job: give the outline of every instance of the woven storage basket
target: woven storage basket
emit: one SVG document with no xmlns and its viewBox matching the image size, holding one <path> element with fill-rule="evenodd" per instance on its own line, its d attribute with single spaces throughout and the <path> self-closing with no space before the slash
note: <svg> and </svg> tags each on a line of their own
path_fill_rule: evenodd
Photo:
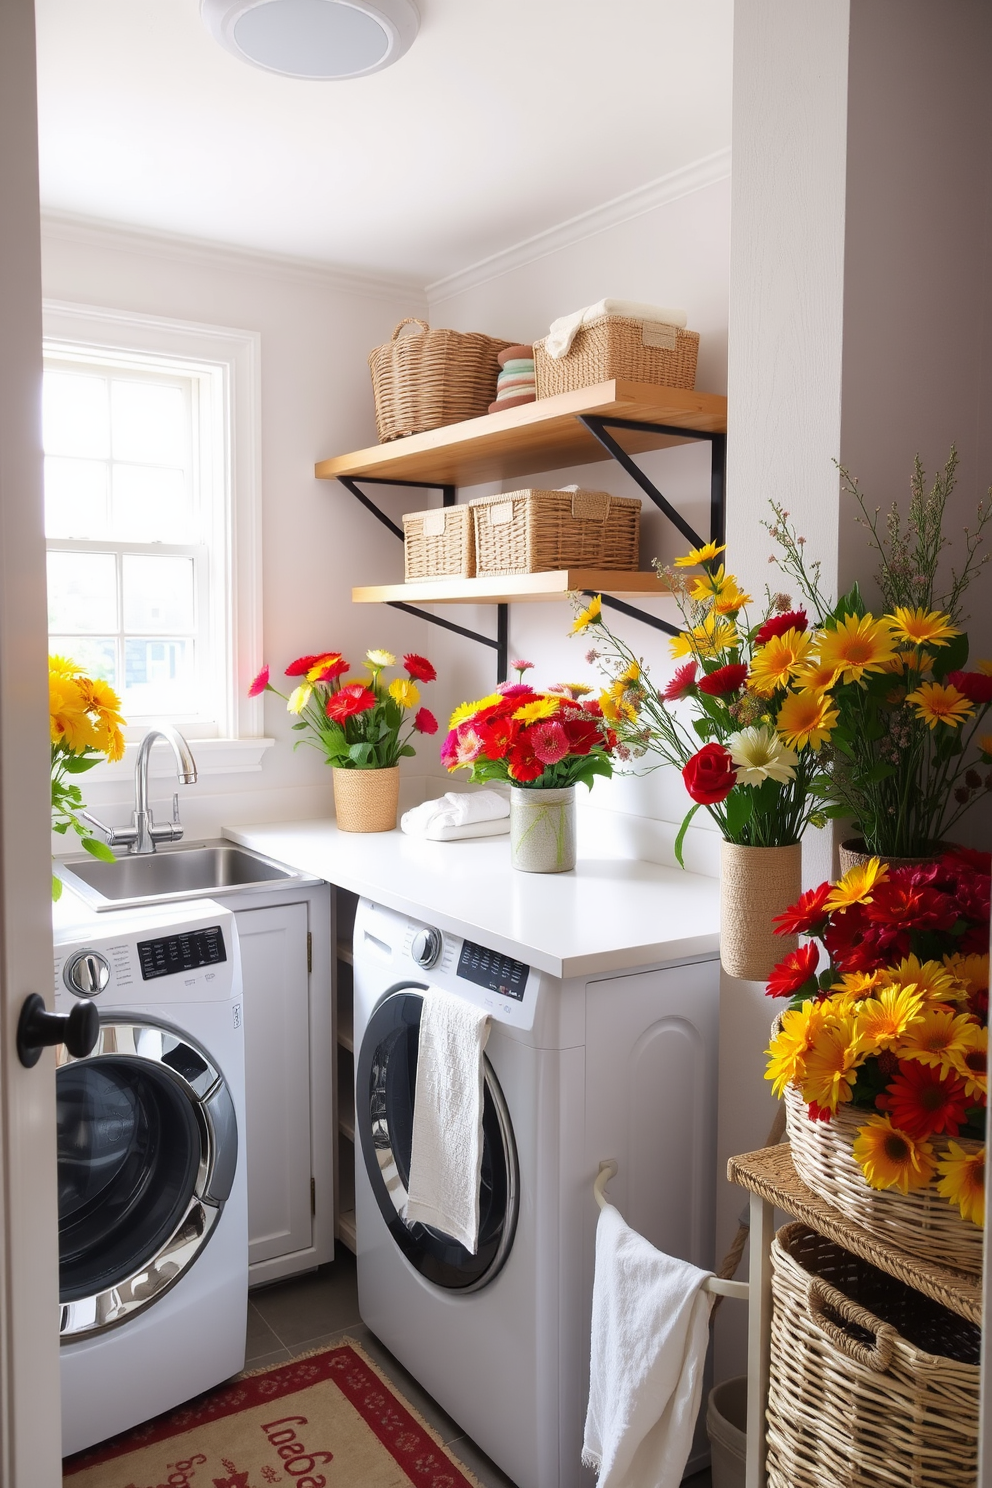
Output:
<svg viewBox="0 0 992 1488">
<path fill-rule="evenodd" d="M 474 524 L 469 506 L 464 504 L 403 515 L 406 582 L 435 577 L 472 577 L 475 573 Z"/>
<path fill-rule="evenodd" d="M 480 334 L 431 329 L 426 321 L 410 317 L 398 323 L 389 342 L 372 350 L 368 359 L 372 379 L 379 442 L 384 442 L 484 415 L 494 397 L 499 369 L 497 358 L 500 351 L 514 343 Z M 400 332 L 406 324 L 420 327 L 420 334 L 400 338 Z"/>
<path fill-rule="evenodd" d="M 358 833 L 392 831 L 396 826 L 399 785 L 399 766 L 378 769 L 351 769 L 343 767 L 333 767 L 333 781 L 336 819 L 339 830 Z"/>
<path fill-rule="evenodd" d="M 544 340 L 534 343 L 537 399 L 615 379 L 686 389 L 694 389 L 699 339 L 698 333 L 666 325 L 651 323 L 620 316 L 603 316 L 587 325 L 580 326 L 566 355 L 558 360 L 549 356 Z"/>
<path fill-rule="evenodd" d="M 469 504 L 473 514 L 477 574 L 497 574 L 541 572 L 572 567 L 586 567 L 636 572 L 639 558 L 640 499 L 611 496 L 608 492 L 585 490 L 570 491 L 526 489 L 477 499 Z"/>
<path fill-rule="evenodd" d="M 869 1187 L 851 1151 L 858 1129 L 873 1112 L 842 1105 L 830 1122 L 810 1121 L 799 1090 L 790 1085 L 785 1092 L 787 1126 L 795 1169 L 803 1182 L 823 1199 L 880 1240 L 903 1252 L 972 1274 L 981 1274 L 983 1230 L 962 1218 L 958 1210 L 937 1192 L 937 1181 L 905 1195 L 894 1189 L 876 1190 Z M 958 1137 L 958 1144 L 969 1153 L 982 1147 L 981 1142 Z M 931 1140 L 937 1157 L 943 1155 L 947 1138 L 935 1137 Z"/>
<path fill-rule="evenodd" d="M 767 1488 L 976 1488 L 977 1468 L 980 1329 L 798 1222 L 781 1228 L 772 1246 L 772 1340 L 767 1422 Z"/>
</svg>

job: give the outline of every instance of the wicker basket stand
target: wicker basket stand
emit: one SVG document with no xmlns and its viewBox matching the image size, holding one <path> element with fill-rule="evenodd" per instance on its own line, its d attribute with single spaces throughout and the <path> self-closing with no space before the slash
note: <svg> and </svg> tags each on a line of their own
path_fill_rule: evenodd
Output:
<svg viewBox="0 0 992 1488">
<path fill-rule="evenodd" d="M 498 574 L 544 572 L 572 567 L 582 567 L 624 571 L 638 570 L 641 500 L 593 490 L 545 490 L 529 489 L 480 498 L 469 503 L 474 522 L 477 574 Z"/>
<path fill-rule="evenodd" d="M 474 577 L 476 570 L 473 520 L 469 506 L 463 504 L 406 514 L 402 518 L 404 530 L 405 582 L 438 577 Z"/>
<path fill-rule="evenodd" d="M 372 350 L 368 359 L 372 379 L 379 443 L 485 415 L 494 396 L 499 372 L 498 354 L 513 343 L 478 333 L 462 333 L 446 329 L 432 330 L 427 322 L 411 316 L 398 323 L 389 342 Z M 416 334 L 401 337 L 400 333 L 408 324 L 419 328 Z"/>
<path fill-rule="evenodd" d="M 541 399 L 614 379 L 686 389 L 694 389 L 699 340 L 698 333 L 671 326 L 612 315 L 601 317 L 579 328 L 568 352 L 558 360 L 549 356 L 544 340 L 534 343 L 537 398 Z"/>
<path fill-rule="evenodd" d="M 772 1338 L 767 1420 L 767 1488 L 975 1488 L 977 1476 L 980 1330 L 928 1297 L 879 1270 L 799 1222 L 780 1229 L 772 1246 Z"/>
</svg>

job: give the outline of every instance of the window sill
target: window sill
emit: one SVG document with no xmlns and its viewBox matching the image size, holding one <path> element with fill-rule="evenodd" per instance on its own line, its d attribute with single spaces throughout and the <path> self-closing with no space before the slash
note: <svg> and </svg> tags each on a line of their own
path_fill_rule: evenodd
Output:
<svg viewBox="0 0 992 1488">
<path fill-rule="evenodd" d="M 239 739 L 190 739 L 189 744 L 197 767 L 198 777 L 261 772 L 264 755 L 276 742 L 273 738 L 256 737 Z M 88 772 L 85 780 L 106 785 L 132 780 L 140 741 L 126 743 L 124 757 L 119 761 L 101 763 Z M 172 748 L 160 741 L 153 749 L 150 762 L 150 778 L 175 778 L 176 768 Z"/>
</svg>

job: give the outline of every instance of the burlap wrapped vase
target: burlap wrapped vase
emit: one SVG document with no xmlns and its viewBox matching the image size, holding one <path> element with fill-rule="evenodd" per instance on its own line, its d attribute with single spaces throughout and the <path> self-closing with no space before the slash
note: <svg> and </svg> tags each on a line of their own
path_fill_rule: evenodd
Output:
<svg viewBox="0 0 992 1488">
<path fill-rule="evenodd" d="M 765 981 L 776 964 L 798 946 L 798 936 L 775 935 L 771 921 L 799 898 L 801 891 L 802 843 L 779 847 L 751 847 L 723 841 L 721 845 L 721 964 L 728 974 L 742 980 Z"/>
<path fill-rule="evenodd" d="M 333 778 L 336 818 L 339 829 L 348 832 L 386 832 L 396 828 L 399 786 L 399 766 L 378 769 L 354 769 L 333 766 Z"/>
</svg>

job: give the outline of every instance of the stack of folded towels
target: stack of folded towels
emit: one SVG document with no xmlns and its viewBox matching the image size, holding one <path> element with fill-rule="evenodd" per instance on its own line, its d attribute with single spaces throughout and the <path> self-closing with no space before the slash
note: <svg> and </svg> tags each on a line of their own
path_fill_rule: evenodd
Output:
<svg viewBox="0 0 992 1488">
<path fill-rule="evenodd" d="M 437 841 L 447 841 L 504 834 L 509 831 L 509 799 L 495 790 L 488 789 L 475 792 L 447 792 L 443 797 L 425 802 L 404 813 L 400 823 L 402 831 L 410 835 Z"/>
<path fill-rule="evenodd" d="M 497 355 L 501 370 L 498 376 L 496 400 L 488 406 L 491 413 L 535 401 L 536 397 L 535 371 L 532 344 L 516 344 L 505 349 Z"/>
</svg>

